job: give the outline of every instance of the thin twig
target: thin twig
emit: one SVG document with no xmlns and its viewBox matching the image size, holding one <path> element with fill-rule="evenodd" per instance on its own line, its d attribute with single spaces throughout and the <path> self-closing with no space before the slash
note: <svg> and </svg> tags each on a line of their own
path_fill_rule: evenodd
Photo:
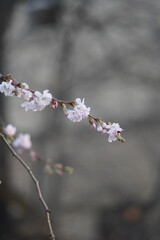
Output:
<svg viewBox="0 0 160 240">
<path fill-rule="evenodd" d="M 55 240 L 55 235 L 54 235 L 52 226 L 51 221 L 51 212 L 46 203 L 43 197 L 42 192 L 40 187 L 39 182 L 35 176 L 30 168 L 23 160 L 15 151 L 12 147 L 7 141 L 5 137 L 1 132 L 0 135 L 0 136 L 5 144 L 12 154 L 21 164 L 26 170 L 35 184 L 38 194 L 40 202 L 41 202 L 46 212 L 47 221 L 49 229 L 50 234 L 50 238 L 51 240 Z"/>
</svg>

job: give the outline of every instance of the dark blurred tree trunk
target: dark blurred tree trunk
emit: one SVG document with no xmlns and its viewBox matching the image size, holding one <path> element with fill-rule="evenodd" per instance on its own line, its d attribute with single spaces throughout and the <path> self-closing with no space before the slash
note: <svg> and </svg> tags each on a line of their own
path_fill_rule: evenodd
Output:
<svg viewBox="0 0 160 240">
<path fill-rule="evenodd" d="M 0 235 L 0 239 L 2 240 L 6 235 L 10 230 L 10 228 L 11 224 L 10 219 L 7 213 L 7 203 L 4 198 L 3 195 L 3 189 L 5 185 L 5 182 L 7 182 L 7 164 L 5 156 L 4 147 L 0 147 L 0 179 L 3 183 L 0 188 L 0 212 L 1 220 Z M 4 39 L 4 35 L 9 23 L 12 11 L 16 0 L 1 0 L 0 3 L 0 73 L 4 74 L 4 66 L 5 60 L 4 45 L 5 47 Z M 4 118 L 5 111 L 5 107 L 4 98 L 1 94 L 0 97 L 0 117 Z"/>
</svg>

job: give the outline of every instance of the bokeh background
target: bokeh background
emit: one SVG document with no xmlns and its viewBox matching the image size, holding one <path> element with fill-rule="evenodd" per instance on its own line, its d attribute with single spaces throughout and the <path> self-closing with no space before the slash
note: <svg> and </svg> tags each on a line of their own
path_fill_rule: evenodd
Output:
<svg viewBox="0 0 160 240">
<path fill-rule="evenodd" d="M 41 112 L 26 112 L 20 107 L 21 99 L 0 96 L 0 114 L 6 123 L 10 123 L 17 127 L 18 131 L 31 134 L 34 148 L 40 155 L 51 158 L 54 162 L 58 162 L 74 167 L 74 173 L 70 175 L 65 174 L 61 177 L 56 175 L 49 175 L 45 173 L 43 164 L 30 162 L 26 157 L 26 162 L 30 165 L 40 182 L 45 198 L 53 213 L 54 232 L 58 240 L 160 240 L 160 99 L 160 0 L 30 0 L 26 1 L 0 0 L 0 72 L 4 74 L 11 73 L 18 81 L 28 83 L 32 89 L 40 91 L 49 89 L 55 97 L 67 100 L 73 100 L 78 97 L 85 98 L 86 105 L 91 107 L 93 116 L 101 117 L 104 121 L 119 122 L 124 131 L 123 135 L 126 139 L 125 143 L 116 142 L 111 144 L 107 142 L 107 137 L 89 129 L 87 120 L 80 123 L 73 123 L 66 119 L 60 108 L 55 110 L 48 108 Z M 39 240 L 48 239 L 48 228 L 46 223 L 45 214 L 36 194 L 35 188 L 29 176 L 16 160 L 10 155 L 1 140 L 0 145 L 0 178 L 2 182 L 0 189 L 0 240 Z"/>
</svg>

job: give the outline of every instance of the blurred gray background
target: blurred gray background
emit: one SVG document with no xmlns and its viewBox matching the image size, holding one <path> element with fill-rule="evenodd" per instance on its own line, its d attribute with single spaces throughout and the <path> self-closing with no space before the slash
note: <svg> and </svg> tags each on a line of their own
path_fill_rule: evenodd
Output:
<svg viewBox="0 0 160 240">
<path fill-rule="evenodd" d="M 58 240 L 160 240 L 160 234 L 160 92 L 160 1 L 156 0 L 33 0 L 24 1 L 1 0 L 0 30 L 0 72 L 4 74 L 11 73 L 20 82 L 27 82 L 31 89 L 42 91 L 48 88 L 56 98 L 68 100 L 73 100 L 78 97 L 85 98 L 86 106 L 90 106 L 93 116 L 101 117 L 104 121 L 119 122 L 124 131 L 123 135 L 126 139 L 126 143 L 115 142 L 111 144 L 107 142 L 107 137 L 89 129 L 87 119 L 79 123 L 73 123 L 66 119 L 60 108 L 54 110 L 47 108 L 41 112 L 26 112 L 20 107 L 21 99 L 1 96 L 1 114 L 6 122 L 15 125 L 19 132 L 31 134 L 34 149 L 43 156 L 49 157 L 55 162 L 60 162 L 74 167 L 74 174 L 60 177 L 55 175 L 46 175 L 43 164 L 26 161 L 31 167 L 40 181 L 45 198 L 53 213 L 54 230 Z M 0 172 L 3 183 L 0 190 L 1 205 L 0 209 L 1 221 L 0 240 L 36 240 L 47 239 L 48 231 L 44 212 L 35 191 L 35 187 L 28 175 L 15 159 L 8 153 L 1 141 L 1 168 Z"/>
</svg>

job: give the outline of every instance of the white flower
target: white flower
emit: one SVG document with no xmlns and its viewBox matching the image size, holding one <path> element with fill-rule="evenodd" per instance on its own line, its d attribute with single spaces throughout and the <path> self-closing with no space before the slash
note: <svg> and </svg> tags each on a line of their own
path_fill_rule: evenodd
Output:
<svg viewBox="0 0 160 240">
<path fill-rule="evenodd" d="M 80 122 L 82 119 L 82 115 L 78 114 L 78 112 L 73 110 L 67 110 L 67 118 L 69 119 L 73 122 Z"/>
<path fill-rule="evenodd" d="M 25 111 L 30 111 L 28 110 L 37 111 L 37 107 L 35 103 L 35 100 L 31 100 L 33 101 L 28 101 L 21 104 L 21 106 L 25 108 Z"/>
<path fill-rule="evenodd" d="M 109 130 L 107 133 L 109 134 L 108 141 L 110 142 L 118 140 L 117 139 L 117 134 L 122 132 L 123 131 L 122 127 L 121 129 L 118 123 L 114 123 L 110 125 L 107 125 L 107 127 Z"/>
<path fill-rule="evenodd" d="M 39 111 L 43 110 L 46 106 L 50 104 L 52 100 L 52 96 L 49 92 L 49 90 L 44 90 L 42 95 L 39 91 L 37 91 L 33 94 L 35 95 L 30 96 L 34 99 L 28 102 L 24 102 L 24 103 L 20 105 L 25 108 L 25 111 L 31 110 L 34 111 Z"/>
<path fill-rule="evenodd" d="M 37 105 L 37 110 L 39 111 L 43 110 L 46 106 L 50 104 L 52 100 L 52 96 L 49 92 L 49 90 L 44 90 L 42 95 L 41 93 L 37 91 L 33 94 L 36 96 L 35 101 Z"/>
<path fill-rule="evenodd" d="M 82 118 L 84 118 L 88 116 L 90 112 L 90 107 L 87 108 L 84 103 L 84 98 L 82 102 L 80 98 L 77 98 L 76 100 L 76 104 L 74 108 L 74 109 L 78 114 L 82 116 Z"/>
<path fill-rule="evenodd" d="M 19 134 L 19 136 L 13 141 L 13 145 L 15 148 L 30 149 L 32 145 L 31 138 L 30 140 L 30 135 L 28 134 Z"/>
<path fill-rule="evenodd" d="M 15 135 L 16 131 L 16 127 L 15 127 L 10 124 L 8 124 L 4 129 L 5 134 L 9 136 L 9 137 L 13 137 Z"/>
<path fill-rule="evenodd" d="M 50 91 L 48 90 L 44 90 L 42 95 L 41 98 L 42 102 L 43 100 L 43 104 L 45 104 L 45 106 L 49 105 L 51 103 L 52 99 L 52 94 L 48 92 Z"/>
<path fill-rule="evenodd" d="M 29 88 L 28 84 L 24 83 L 20 84 L 23 86 L 21 88 L 19 87 L 16 88 L 16 96 L 19 97 L 23 96 L 24 99 L 28 101 L 30 100 L 33 95 L 33 94 L 29 89 Z"/>
<path fill-rule="evenodd" d="M 90 112 L 90 107 L 87 108 L 84 103 L 84 98 L 82 102 L 80 98 L 77 98 L 75 101 L 75 105 L 73 110 L 68 110 L 65 106 L 64 110 L 65 114 L 67 117 L 68 118 L 73 122 L 80 122 L 80 121 L 88 116 Z"/>
<path fill-rule="evenodd" d="M 23 86 L 21 87 L 28 90 L 29 89 L 29 85 L 26 83 L 22 83 L 21 85 Z"/>
<path fill-rule="evenodd" d="M 22 91 L 23 97 L 24 99 L 28 101 L 32 98 L 33 94 L 33 93 L 28 90 L 23 89 Z"/>
<path fill-rule="evenodd" d="M 9 81 L 11 82 L 5 82 L 3 81 L 0 85 L 0 92 L 5 94 L 5 96 L 13 96 L 13 94 L 14 96 L 13 91 L 15 91 L 15 87 L 11 84 L 12 82 L 12 80 Z"/>
</svg>

